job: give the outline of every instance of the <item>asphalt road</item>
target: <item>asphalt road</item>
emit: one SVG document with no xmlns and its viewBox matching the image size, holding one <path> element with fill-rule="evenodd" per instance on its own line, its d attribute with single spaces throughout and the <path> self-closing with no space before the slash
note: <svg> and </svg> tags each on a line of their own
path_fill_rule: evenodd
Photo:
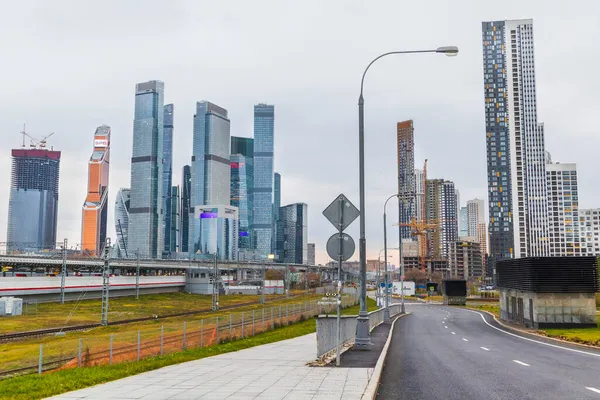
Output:
<svg viewBox="0 0 600 400">
<path fill-rule="evenodd" d="M 547 340 L 511 334 L 499 328 L 487 314 L 450 307 L 412 304 L 406 307 L 412 314 L 398 321 L 395 326 L 378 393 L 378 399 L 442 400 L 497 399 L 522 399 L 567 400 L 591 399 L 600 400 L 600 352 L 575 346 L 566 346 Z"/>
</svg>

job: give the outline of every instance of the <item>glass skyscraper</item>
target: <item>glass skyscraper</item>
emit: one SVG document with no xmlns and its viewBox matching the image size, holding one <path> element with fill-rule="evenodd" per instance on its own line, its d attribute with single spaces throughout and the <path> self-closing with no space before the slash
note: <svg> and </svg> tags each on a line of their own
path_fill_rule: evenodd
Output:
<svg viewBox="0 0 600 400">
<path fill-rule="evenodd" d="M 135 110 L 131 168 L 131 204 L 130 211 L 128 252 L 133 253 L 138 252 L 141 258 L 160 258 L 164 249 L 163 206 L 163 162 L 164 102 L 164 84 L 160 81 L 151 81 L 136 84 Z"/>
<path fill-rule="evenodd" d="M 170 230 L 169 239 L 170 241 L 169 252 L 172 253 L 180 252 L 180 241 L 179 243 L 180 235 L 181 207 L 180 194 L 180 190 L 179 186 L 171 186 L 170 205 L 169 211 L 170 217 L 170 221 L 169 226 Z"/>
<path fill-rule="evenodd" d="M 188 252 L 207 254 L 212 254 L 216 251 L 220 259 L 233 259 L 237 254 L 237 225 L 235 228 L 235 236 L 231 241 L 227 238 L 234 232 L 229 226 L 231 218 L 235 217 L 237 223 L 238 211 L 232 212 L 231 200 L 230 143 L 230 123 L 227 110 L 207 101 L 202 101 L 197 103 L 194 119 L 193 146 L 193 153 L 191 171 L 191 198 L 189 243 Z M 202 210 L 213 209 L 218 211 L 212 212 L 198 212 Z"/>
<path fill-rule="evenodd" d="M 307 224 L 307 204 L 303 203 L 295 203 L 279 208 L 278 239 L 280 246 L 278 250 L 280 257 L 280 262 L 287 263 L 303 264 L 308 262 L 308 243 L 307 239 L 308 235 Z"/>
<path fill-rule="evenodd" d="M 116 256 L 119 258 L 127 258 L 132 257 L 136 254 L 129 253 L 128 248 L 129 213 L 130 207 L 130 199 L 131 191 L 127 188 L 121 188 L 118 192 L 116 198 L 114 219 L 115 217 L 115 229 L 117 238 L 116 249 Z"/>
<path fill-rule="evenodd" d="M 171 211 L 173 206 L 173 200 L 171 197 L 172 189 L 172 167 L 174 116 L 174 104 L 168 104 L 164 106 L 163 135 L 163 180 L 162 184 L 163 190 L 163 201 L 162 205 L 163 213 L 164 245 L 164 252 L 167 256 L 176 250 L 171 246 L 178 241 L 171 237 L 172 227 L 172 215 Z"/>
<path fill-rule="evenodd" d="M 56 245 L 57 219 L 59 183 L 60 152 L 41 149 L 24 149 L 12 149 L 11 183 L 10 188 L 8 214 L 7 247 L 8 252 L 29 251 L 36 251 L 44 249 L 55 249 Z"/>
<path fill-rule="evenodd" d="M 238 245 L 240 249 L 248 250 L 252 249 L 252 240 L 251 236 L 253 219 L 252 218 L 252 211 L 253 169 L 253 153 L 254 141 L 252 138 L 236 137 L 231 137 L 231 205 L 239 208 L 239 238 Z"/>
<path fill-rule="evenodd" d="M 275 260 L 279 260 L 279 257 L 277 245 L 278 226 L 279 218 L 279 210 L 281 206 L 281 175 L 278 173 L 274 173 L 274 185 L 273 208 L 273 219 L 272 248 L 275 255 Z"/>
<path fill-rule="evenodd" d="M 490 258 L 493 265 L 496 260 L 534 256 L 545 256 L 549 255 L 546 180 L 545 162 L 546 158 L 543 125 L 537 121 L 534 53 L 533 20 L 520 20 L 482 22 L 486 130 L 489 213 Z"/>
<path fill-rule="evenodd" d="M 431 252 L 430 256 L 435 260 L 448 259 L 452 244 L 458 240 L 457 195 L 453 182 L 441 179 L 432 179 L 426 181 L 426 216 L 428 221 L 436 221 L 437 225 L 436 229 L 428 234 L 428 239 L 429 243 L 428 248 Z"/>
<path fill-rule="evenodd" d="M 273 191 L 274 169 L 274 105 L 260 104 L 254 106 L 254 180 L 253 203 L 253 240 L 254 248 L 261 257 L 265 257 L 272 253 L 273 211 Z"/>
<path fill-rule="evenodd" d="M 189 165 L 185 165 L 182 170 L 181 204 L 180 211 L 180 237 L 179 241 L 180 247 L 179 251 L 185 253 L 189 252 L 189 227 L 190 203 L 191 181 L 191 168 Z"/>
</svg>

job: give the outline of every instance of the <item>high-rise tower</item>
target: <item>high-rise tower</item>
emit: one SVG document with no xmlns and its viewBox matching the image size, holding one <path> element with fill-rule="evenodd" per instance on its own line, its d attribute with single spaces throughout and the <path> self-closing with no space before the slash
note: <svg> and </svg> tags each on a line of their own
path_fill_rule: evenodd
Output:
<svg viewBox="0 0 600 400">
<path fill-rule="evenodd" d="M 174 104 L 168 104 L 164 106 L 163 129 L 163 168 L 162 181 L 163 193 L 162 200 L 164 239 L 164 252 L 167 256 L 172 252 L 177 251 L 173 246 L 178 241 L 170 236 L 173 230 L 172 225 L 177 225 L 177 221 L 172 221 L 173 198 L 172 200 L 172 168 L 174 117 Z M 175 209 L 179 208 L 176 205 Z"/>
<path fill-rule="evenodd" d="M 133 258 L 136 252 L 130 253 L 128 247 L 129 216 L 131 191 L 127 188 L 120 188 L 117 194 L 115 204 L 115 229 L 117 238 L 116 249 L 116 256 L 119 258 Z"/>
<path fill-rule="evenodd" d="M 94 136 L 94 146 L 92 154 L 89 161 L 89 169 L 87 194 L 82 211 L 81 250 L 95 256 L 100 255 L 106 240 L 108 205 L 108 194 L 110 155 L 110 127 L 103 125 L 96 129 Z"/>
<path fill-rule="evenodd" d="M 252 247 L 252 240 L 251 236 L 252 230 L 252 196 L 254 173 L 253 159 L 254 141 L 252 138 L 239 137 L 231 137 L 231 205 L 239 208 L 239 248 L 245 250 L 250 250 Z"/>
<path fill-rule="evenodd" d="M 238 230 L 238 209 L 230 205 L 231 200 L 230 143 L 230 123 L 227 110 L 207 101 L 202 101 L 197 103 L 194 119 L 193 150 L 191 173 L 191 201 L 189 233 L 189 252 L 215 255 L 222 259 L 233 259 L 237 256 Z"/>
<path fill-rule="evenodd" d="M 12 149 L 11 181 L 9 198 L 7 240 L 7 248 L 8 252 L 21 251 L 36 251 L 44 249 L 54 249 L 56 245 L 57 219 L 59 186 L 60 152 L 43 149 L 23 149 Z"/>
<path fill-rule="evenodd" d="M 274 105 L 259 104 L 254 106 L 254 180 L 253 203 L 253 241 L 255 249 L 260 256 L 265 257 L 272 252 L 273 210 L 274 152 Z"/>
<path fill-rule="evenodd" d="M 189 233 L 190 211 L 191 207 L 190 203 L 191 187 L 191 168 L 189 165 L 185 165 L 182 170 L 181 202 L 180 211 L 180 237 L 179 241 L 180 245 L 180 252 L 186 253 L 189 252 Z"/>
<path fill-rule="evenodd" d="M 401 239 L 412 239 L 410 226 L 403 226 L 401 225 L 410 223 L 415 216 L 414 209 L 415 203 L 414 199 L 415 187 L 414 148 L 414 129 L 412 120 L 402 121 L 397 123 L 397 142 L 398 164 L 398 193 L 407 196 L 404 200 L 399 202 L 399 219 L 400 225 L 399 230 Z"/>
<path fill-rule="evenodd" d="M 164 84 L 160 81 L 150 81 L 136 84 L 134 127 L 131 166 L 131 201 L 129 227 L 129 237 L 128 250 L 133 254 L 139 253 L 141 258 L 161 258 L 164 247 L 163 209 L 163 168 L 164 96 Z"/>
<path fill-rule="evenodd" d="M 544 129 L 537 119 L 533 26 L 533 20 L 483 21 L 482 26 L 487 154 L 490 247 L 490 259 L 492 263 L 500 259 L 534 256 L 545 256 L 549 254 L 545 160 Z"/>
</svg>

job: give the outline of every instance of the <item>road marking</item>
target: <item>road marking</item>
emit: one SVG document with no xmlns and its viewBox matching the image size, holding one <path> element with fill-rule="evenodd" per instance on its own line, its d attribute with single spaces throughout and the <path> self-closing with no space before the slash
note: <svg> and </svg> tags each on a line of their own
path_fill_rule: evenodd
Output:
<svg viewBox="0 0 600 400">
<path fill-rule="evenodd" d="M 600 357 L 600 353 L 593 353 L 575 349 L 573 349 L 543 342 L 525 337 L 512 333 L 496 327 L 487 322 L 483 314 L 479 312 L 472 310 L 465 309 L 464 311 L 473 312 L 471 313 L 479 314 L 485 324 L 494 329 L 501 332 L 506 334 L 512 336 L 528 341 L 555 348 L 573 352 L 578 353 L 584 354 L 597 357 Z"/>
<path fill-rule="evenodd" d="M 454 332 L 450 332 L 454 335 L 457 333 Z"/>
<path fill-rule="evenodd" d="M 530 366 L 530 365 L 525 363 L 518 360 L 513 360 L 513 362 L 514 362 L 521 365 L 526 366 Z"/>
<path fill-rule="evenodd" d="M 443 327 L 447 328 L 449 327 L 445 326 Z"/>
<path fill-rule="evenodd" d="M 587 387 L 585 388 L 596 393 L 600 394 L 600 389 L 598 389 L 591 387 Z"/>
<path fill-rule="evenodd" d="M 468 339 L 464 338 L 462 338 L 463 341 L 468 342 Z"/>
<path fill-rule="evenodd" d="M 482 349 L 486 351 L 490 351 L 491 350 L 485 347 L 479 347 Z"/>
</svg>

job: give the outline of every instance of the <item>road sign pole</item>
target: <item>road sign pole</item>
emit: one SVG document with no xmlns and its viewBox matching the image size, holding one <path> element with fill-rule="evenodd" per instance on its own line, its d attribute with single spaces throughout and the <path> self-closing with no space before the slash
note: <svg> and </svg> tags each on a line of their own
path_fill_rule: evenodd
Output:
<svg viewBox="0 0 600 400">
<path fill-rule="evenodd" d="M 340 212 L 341 218 L 338 231 L 339 235 L 339 244 L 338 267 L 338 274 L 337 297 L 337 321 L 336 344 L 336 366 L 339 367 L 340 365 L 340 348 L 341 314 L 341 293 L 342 283 L 341 276 L 343 257 L 343 242 L 344 242 L 342 233 L 343 221 L 343 214 L 344 200 L 341 196 L 339 199 L 340 208 Z"/>
</svg>

